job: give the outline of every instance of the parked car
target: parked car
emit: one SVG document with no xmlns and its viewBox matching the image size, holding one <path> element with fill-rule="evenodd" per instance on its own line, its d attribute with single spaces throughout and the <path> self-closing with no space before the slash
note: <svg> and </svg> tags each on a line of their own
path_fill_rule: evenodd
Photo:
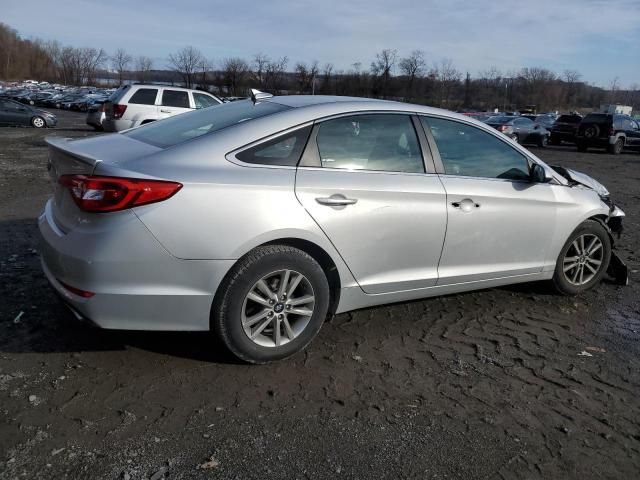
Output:
<svg viewBox="0 0 640 480">
<path fill-rule="evenodd" d="M 114 135 L 80 139 L 49 138 L 49 171 L 55 191 L 39 221 L 43 270 L 50 283 L 75 313 L 104 328 L 148 330 L 213 330 L 233 354 L 248 362 L 262 363 L 283 358 L 303 349 L 317 333 L 328 313 L 339 313 L 365 307 L 526 281 L 549 280 L 563 294 L 577 294 L 597 285 L 611 264 L 620 283 L 626 283 L 628 271 L 612 251 L 613 232 L 621 232 L 623 212 L 612 202 L 606 189 L 591 177 L 566 169 L 554 169 L 491 127 L 456 113 L 417 105 L 346 97 L 300 96 L 273 97 L 256 92 L 253 99 L 233 102 L 177 116 Z"/>
<path fill-rule="evenodd" d="M 4 98 L 0 98 L 0 124 L 5 125 L 22 125 L 26 126 L 30 125 L 36 128 L 54 127 L 57 123 L 57 118 L 49 112 L 32 107 L 28 105 L 24 105 L 9 99 Z"/>
<path fill-rule="evenodd" d="M 552 127 L 556 119 L 555 115 L 549 114 L 543 114 L 533 115 L 527 114 L 522 116 L 522 118 L 527 118 L 531 120 L 535 123 L 539 124 L 548 130 Z"/>
<path fill-rule="evenodd" d="M 549 132 L 542 126 L 535 123 L 531 120 L 522 116 L 494 116 L 485 121 L 487 124 L 506 135 L 517 143 L 526 144 L 534 144 L 542 148 L 548 144 Z"/>
<path fill-rule="evenodd" d="M 635 149 L 640 147 L 640 130 L 637 122 L 627 115 L 623 115 L 600 113 L 592 113 L 585 116 L 579 125 L 576 137 L 576 143 L 579 151 L 586 151 L 590 148 L 605 148 L 610 153 L 615 154 L 619 154 L 626 148 Z"/>
<path fill-rule="evenodd" d="M 221 104 L 221 100 L 206 92 L 177 87 L 172 87 L 150 84 L 136 84 L 121 86 L 109 99 L 105 104 L 106 117 L 103 126 L 106 131 L 117 132 L 161 119 L 167 118 L 193 110 Z"/>
<path fill-rule="evenodd" d="M 91 126 L 97 131 L 104 131 L 103 124 L 105 117 L 104 105 L 105 101 L 96 101 L 89 106 L 87 113 L 86 123 Z"/>
<path fill-rule="evenodd" d="M 578 114 L 563 114 L 565 115 L 560 115 L 553 125 L 550 130 L 550 143 L 554 145 L 560 145 L 563 141 L 568 142 L 575 143 L 575 136 L 579 125 L 582 120 L 582 116 Z"/>
</svg>

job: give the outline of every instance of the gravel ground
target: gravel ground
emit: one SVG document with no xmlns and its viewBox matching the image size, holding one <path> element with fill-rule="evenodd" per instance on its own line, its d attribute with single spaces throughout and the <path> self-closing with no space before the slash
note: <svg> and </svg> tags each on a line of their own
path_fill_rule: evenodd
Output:
<svg viewBox="0 0 640 480">
<path fill-rule="evenodd" d="M 45 131 L 23 128 L 0 128 L 0 478 L 219 478 L 223 479 L 316 478 L 612 479 L 637 478 L 640 467 L 640 290 L 638 283 L 640 232 L 640 154 L 577 153 L 570 146 L 535 150 L 544 160 L 582 170 L 603 182 L 629 217 L 618 250 L 632 271 L 629 287 L 607 284 L 576 298 L 556 296 L 545 284 L 526 284 L 357 311 L 333 318 L 305 352 L 280 363 L 256 367 L 236 364 L 208 334 L 108 332 L 77 322 L 55 298 L 40 271 L 35 220 L 49 193 L 44 135 L 92 136 L 81 115 L 60 111 L 60 129 Z"/>
</svg>

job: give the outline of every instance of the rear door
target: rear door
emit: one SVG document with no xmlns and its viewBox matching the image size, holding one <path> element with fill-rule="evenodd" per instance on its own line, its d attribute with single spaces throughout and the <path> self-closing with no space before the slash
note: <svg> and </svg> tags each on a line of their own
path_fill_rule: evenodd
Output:
<svg viewBox="0 0 640 480">
<path fill-rule="evenodd" d="M 443 186 L 433 169 L 430 156 L 424 162 L 421 146 L 426 147 L 424 133 L 409 114 L 369 113 L 343 116 L 318 123 L 314 128 L 297 172 L 296 181 L 297 198 L 335 246 L 365 293 L 376 294 L 435 286 L 437 279 L 437 268 L 446 229 L 446 204 Z"/>
<path fill-rule="evenodd" d="M 159 110 L 159 119 L 165 118 L 187 112 L 191 110 L 189 96 L 189 92 L 185 90 L 179 90 L 167 88 L 163 88 L 161 95 L 161 98 Z"/>
</svg>

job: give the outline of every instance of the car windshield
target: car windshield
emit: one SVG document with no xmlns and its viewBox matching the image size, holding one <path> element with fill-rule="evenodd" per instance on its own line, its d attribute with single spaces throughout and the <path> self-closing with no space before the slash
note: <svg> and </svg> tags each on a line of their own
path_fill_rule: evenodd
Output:
<svg viewBox="0 0 640 480">
<path fill-rule="evenodd" d="M 504 116 L 492 116 L 494 117 L 490 117 L 487 121 L 487 123 L 496 124 L 504 124 L 508 123 L 514 119 L 514 117 Z"/>
<path fill-rule="evenodd" d="M 260 102 L 254 105 L 251 100 L 245 100 L 213 106 L 148 124 L 124 134 L 137 140 L 162 148 L 166 148 L 196 137 L 223 129 L 230 126 L 282 111 L 291 108 L 277 103 L 269 102 Z"/>
</svg>

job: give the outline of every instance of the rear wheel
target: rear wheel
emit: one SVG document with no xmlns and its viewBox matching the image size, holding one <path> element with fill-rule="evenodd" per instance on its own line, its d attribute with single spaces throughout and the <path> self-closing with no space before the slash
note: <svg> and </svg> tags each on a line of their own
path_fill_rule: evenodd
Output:
<svg viewBox="0 0 640 480">
<path fill-rule="evenodd" d="M 46 127 L 46 123 L 44 119 L 40 116 L 36 116 L 32 118 L 31 123 L 33 127 L 38 128 L 42 128 Z"/>
<path fill-rule="evenodd" d="M 624 140 L 620 137 L 613 145 L 609 145 L 608 148 L 608 152 L 612 154 L 616 155 L 621 153 L 624 147 Z"/>
<path fill-rule="evenodd" d="M 239 260 L 227 276 L 221 286 L 212 310 L 212 328 L 226 346 L 235 356 L 249 363 L 265 363 L 285 358 L 305 348 L 319 331 L 328 311 L 330 293 L 327 279 L 320 265 L 304 251 L 284 245 L 273 245 L 257 248 Z"/>
<path fill-rule="evenodd" d="M 548 136 L 546 135 L 541 135 L 537 143 L 538 147 L 543 148 L 545 148 L 548 144 Z"/>
<path fill-rule="evenodd" d="M 600 282 L 608 267 L 611 255 L 611 244 L 609 236 L 604 227 L 596 221 L 589 220 L 580 225 L 571 235 L 565 244 L 558 258 L 554 275 L 552 280 L 555 287 L 560 293 L 567 295 L 574 295 L 590 289 Z"/>
</svg>

